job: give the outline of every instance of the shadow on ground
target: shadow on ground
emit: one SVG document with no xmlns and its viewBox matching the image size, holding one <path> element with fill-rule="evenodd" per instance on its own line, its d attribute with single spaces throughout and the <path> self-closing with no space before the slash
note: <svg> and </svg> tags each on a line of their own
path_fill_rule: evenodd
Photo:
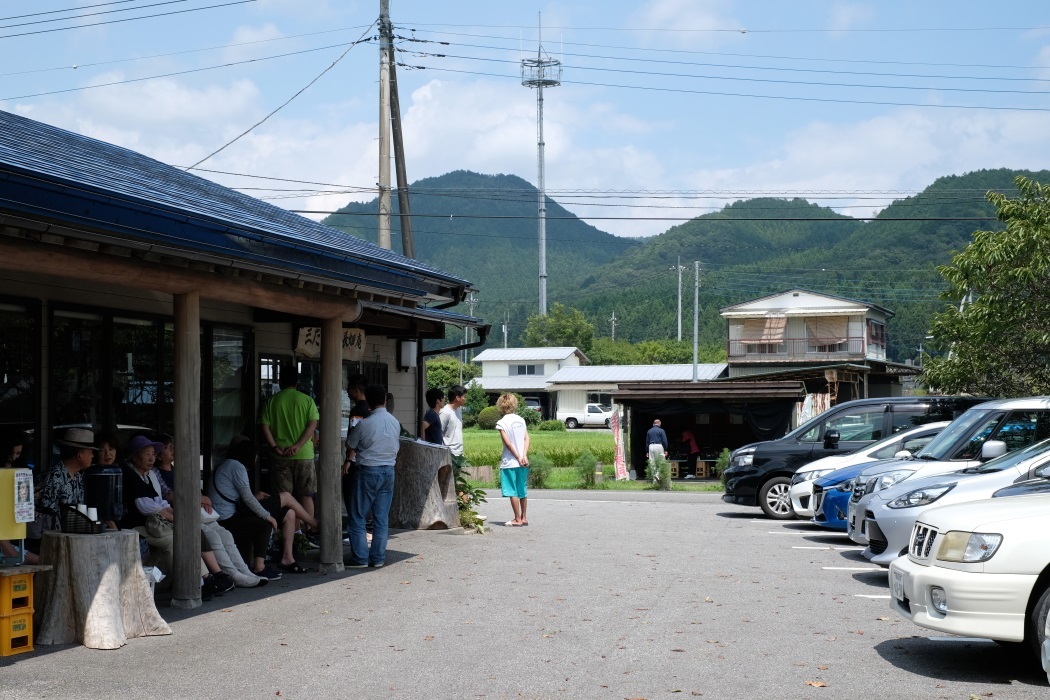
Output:
<svg viewBox="0 0 1050 700">
<path fill-rule="evenodd" d="M 875 651 L 885 660 L 900 669 L 932 679 L 950 679 L 954 682 L 964 682 L 1006 685 L 1017 683 L 1034 686 L 1046 686 L 1047 679 L 1034 655 L 1025 648 L 1014 646 L 1002 646 L 990 641 L 937 640 L 924 637 L 911 637 L 882 642 L 875 646 Z"/>
</svg>

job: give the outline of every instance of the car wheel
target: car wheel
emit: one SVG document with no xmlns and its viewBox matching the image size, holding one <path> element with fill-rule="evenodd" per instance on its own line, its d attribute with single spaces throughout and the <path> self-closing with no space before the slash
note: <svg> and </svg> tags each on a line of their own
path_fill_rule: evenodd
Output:
<svg viewBox="0 0 1050 700">
<path fill-rule="evenodd" d="M 1044 651 L 1044 643 L 1047 639 L 1046 629 L 1048 614 L 1050 614 L 1050 585 L 1045 585 L 1029 615 L 1029 622 L 1026 632 L 1026 641 L 1037 659 L 1045 657 L 1050 650 Z"/>
<path fill-rule="evenodd" d="M 566 428 L 570 429 L 574 429 L 578 427 L 578 422 L 575 418 L 570 418 L 565 421 Z"/>
<path fill-rule="evenodd" d="M 611 419 L 606 419 L 605 422 L 605 426 L 606 428 L 610 428 L 611 426 Z"/>
<path fill-rule="evenodd" d="M 766 482 L 759 491 L 759 504 L 764 513 L 770 518 L 784 520 L 793 519 L 795 515 L 790 502 L 790 479 L 786 477 L 776 477 Z"/>
</svg>

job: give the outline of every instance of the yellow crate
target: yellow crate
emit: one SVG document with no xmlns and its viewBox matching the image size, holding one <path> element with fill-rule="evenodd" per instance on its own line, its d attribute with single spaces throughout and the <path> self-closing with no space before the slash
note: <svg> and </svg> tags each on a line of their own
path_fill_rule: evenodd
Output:
<svg viewBox="0 0 1050 700">
<path fill-rule="evenodd" d="M 0 616 L 6 616 L 21 612 L 33 612 L 33 572 L 7 576 L 0 576 Z"/>
<path fill-rule="evenodd" d="M 26 612 L 5 616 L 0 616 L 0 656 L 8 656 L 33 650 L 33 616 L 31 612 Z"/>
<path fill-rule="evenodd" d="M 671 478 L 679 478 L 679 464 L 672 462 L 670 465 L 670 474 Z"/>
</svg>

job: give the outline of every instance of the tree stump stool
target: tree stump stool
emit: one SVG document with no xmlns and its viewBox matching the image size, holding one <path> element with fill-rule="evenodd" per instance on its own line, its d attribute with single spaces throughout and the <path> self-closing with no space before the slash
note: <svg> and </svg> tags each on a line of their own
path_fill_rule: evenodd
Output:
<svg viewBox="0 0 1050 700">
<path fill-rule="evenodd" d="M 446 447 L 402 438 L 395 466 L 395 481 L 389 521 L 391 527 L 405 529 L 447 529 L 460 526 L 459 515 L 450 450 Z"/>
<path fill-rule="evenodd" d="M 128 638 L 171 634 L 171 629 L 158 612 L 141 562 L 138 532 L 127 530 L 94 534 L 45 533 L 42 541 L 41 562 L 53 566 L 53 571 L 36 575 L 36 597 L 42 602 L 37 644 L 67 644 L 75 641 L 94 649 L 117 649 L 124 645 Z"/>
</svg>

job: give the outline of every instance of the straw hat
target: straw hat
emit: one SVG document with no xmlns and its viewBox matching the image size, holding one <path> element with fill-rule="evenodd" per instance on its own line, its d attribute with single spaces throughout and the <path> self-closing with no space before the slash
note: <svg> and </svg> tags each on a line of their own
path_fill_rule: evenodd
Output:
<svg viewBox="0 0 1050 700">
<path fill-rule="evenodd" d="M 97 451 L 97 449 L 94 445 L 94 434 L 91 430 L 83 428 L 69 428 L 64 431 L 62 438 L 56 440 L 56 445 L 86 449 Z"/>
</svg>

